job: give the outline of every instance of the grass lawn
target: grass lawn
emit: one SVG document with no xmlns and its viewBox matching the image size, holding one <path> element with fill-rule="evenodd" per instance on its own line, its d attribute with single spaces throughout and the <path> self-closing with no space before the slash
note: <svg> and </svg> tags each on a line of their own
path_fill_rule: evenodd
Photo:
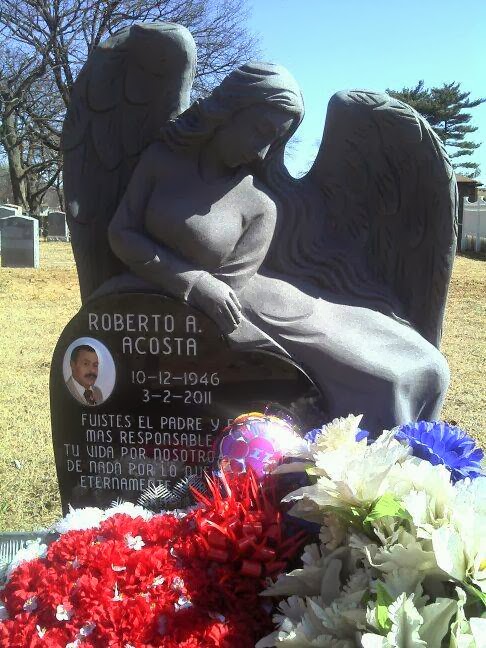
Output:
<svg viewBox="0 0 486 648">
<path fill-rule="evenodd" d="M 50 524 L 61 516 L 51 439 L 49 412 L 49 369 L 52 353 L 61 331 L 80 306 L 76 272 L 69 243 L 41 243 L 41 268 L 37 270 L 0 268 L 0 329 L 2 333 L 2 351 L 0 358 L 0 531 L 37 529 Z M 454 421 L 474 435 L 486 446 L 486 382 L 484 364 L 486 353 L 486 261 L 458 256 L 455 264 L 445 323 L 442 349 L 451 367 L 452 381 L 443 413 L 445 419 Z"/>
</svg>

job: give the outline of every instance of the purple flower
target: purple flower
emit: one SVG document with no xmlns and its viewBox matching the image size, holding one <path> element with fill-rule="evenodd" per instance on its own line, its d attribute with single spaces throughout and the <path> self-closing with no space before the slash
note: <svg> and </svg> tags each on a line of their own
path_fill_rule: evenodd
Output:
<svg viewBox="0 0 486 648">
<path fill-rule="evenodd" d="M 468 477 L 473 479 L 483 474 L 480 463 L 484 457 L 483 452 L 476 444 L 474 440 L 458 427 L 450 425 L 446 422 L 430 421 L 421 421 L 414 423 L 407 424 L 399 427 L 395 437 L 399 440 L 405 440 L 411 446 L 413 455 L 428 461 L 433 465 L 444 464 L 451 473 L 451 479 L 453 483 Z"/>
</svg>

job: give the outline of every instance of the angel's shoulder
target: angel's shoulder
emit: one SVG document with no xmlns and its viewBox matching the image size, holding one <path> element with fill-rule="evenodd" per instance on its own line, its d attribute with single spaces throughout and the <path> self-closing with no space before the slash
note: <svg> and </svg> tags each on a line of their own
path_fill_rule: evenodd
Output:
<svg viewBox="0 0 486 648">
<path fill-rule="evenodd" d="M 253 198 L 259 212 L 262 213 L 272 214 L 276 213 L 276 197 L 267 185 L 257 177 L 253 175 L 247 175 L 246 180 L 251 187 Z"/>
<path fill-rule="evenodd" d="M 157 141 L 150 144 L 143 152 L 140 158 L 139 163 L 140 165 L 151 169 L 152 173 L 157 173 L 165 168 L 166 170 L 168 164 L 175 155 L 163 141 Z"/>
</svg>

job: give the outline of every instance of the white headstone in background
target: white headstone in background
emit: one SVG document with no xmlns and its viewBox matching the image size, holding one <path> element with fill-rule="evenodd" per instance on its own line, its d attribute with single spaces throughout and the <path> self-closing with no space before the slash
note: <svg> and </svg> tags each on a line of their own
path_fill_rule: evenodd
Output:
<svg viewBox="0 0 486 648">
<path fill-rule="evenodd" d="M 12 216 L 22 216 L 22 211 L 21 207 L 14 205 L 4 204 L 0 204 L 0 219 Z"/>
<path fill-rule="evenodd" d="M 12 216 L 2 219 L 2 248 L 1 263 L 2 267 L 22 267 L 39 268 L 39 223 L 37 219 L 29 217 L 19 216 Z"/>
<path fill-rule="evenodd" d="M 486 201 L 482 198 L 475 202 L 471 202 L 465 197 L 463 205 L 463 218 L 461 244 L 460 251 L 473 251 L 478 252 L 486 249 Z"/>
<path fill-rule="evenodd" d="M 61 211 L 49 211 L 47 218 L 47 241 L 69 241 L 69 231 L 67 226 L 65 213 Z"/>
</svg>

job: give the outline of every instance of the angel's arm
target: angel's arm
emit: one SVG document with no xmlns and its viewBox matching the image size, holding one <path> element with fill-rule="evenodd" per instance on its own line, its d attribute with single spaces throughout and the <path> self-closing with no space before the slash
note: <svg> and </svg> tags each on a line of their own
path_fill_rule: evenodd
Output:
<svg viewBox="0 0 486 648">
<path fill-rule="evenodd" d="M 166 246 L 153 240 L 145 231 L 144 218 L 147 205 L 155 185 L 155 175 L 158 164 L 154 150 L 151 146 L 142 156 L 133 174 L 126 192 L 109 226 L 108 232 L 110 245 L 116 256 L 137 275 L 156 284 L 175 297 L 186 300 L 193 286 L 204 271 L 196 268 L 189 262 Z"/>
<path fill-rule="evenodd" d="M 156 175 L 160 162 L 154 145 L 143 154 L 133 174 L 126 192 L 109 226 L 108 233 L 110 245 L 116 256 L 138 276 L 158 285 L 169 294 L 190 303 L 203 311 L 217 323 L 223 331 L 231 332 L 239 325 L 241 307 L 231 287 L 224 282 L 192 264 L 168 247 L 154 240 L 146 233 L 144 219 L 147 205 L 155 185 Z"/>
</svg>

